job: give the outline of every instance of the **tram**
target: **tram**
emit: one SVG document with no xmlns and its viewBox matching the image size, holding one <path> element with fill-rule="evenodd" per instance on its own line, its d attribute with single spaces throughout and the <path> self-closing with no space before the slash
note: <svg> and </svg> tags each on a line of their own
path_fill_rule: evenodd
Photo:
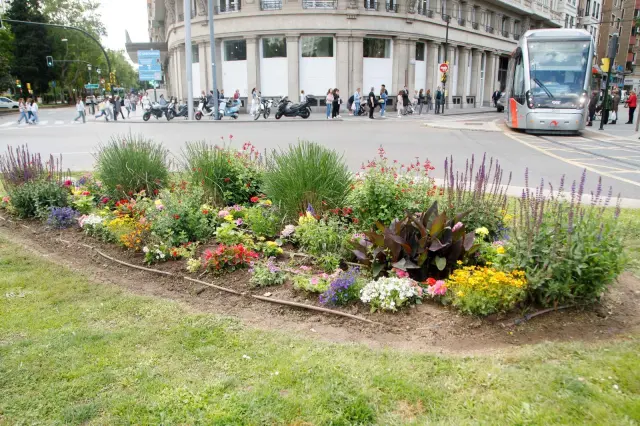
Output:
<svg viewBox="0 0 640 426">
<path fill-rule="evenodd" d="M 589 98 L 592 59 L 594 47 L 591 35 L 586 30 L 570 29 L 542 29 L 527 31 L 520 40 L 509 61 L 506 95 L 508 104 L 506 105 L 507 115 L 506 123 L 509 127 L 533 133 L 576 133 L 585 128 Z"/>
</svg>

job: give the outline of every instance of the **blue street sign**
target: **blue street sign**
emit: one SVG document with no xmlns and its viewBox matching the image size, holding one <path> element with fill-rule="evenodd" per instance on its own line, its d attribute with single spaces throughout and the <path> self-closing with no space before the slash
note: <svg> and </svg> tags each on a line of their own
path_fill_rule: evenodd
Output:
<svg viewBox="0 0 640 426">
<path fill-rule="evenodd" d="M 139 80 L 143 81 L 162 80 L 162 73 L 160 55 L 160 50 L 138 50 Z"/>
<path fill-rule="evenodd" d="M 617 69 L 619 73 L 620 72 L 623 72 L 624 69 L 622 65 L 618 65 Z"/>
</svg>

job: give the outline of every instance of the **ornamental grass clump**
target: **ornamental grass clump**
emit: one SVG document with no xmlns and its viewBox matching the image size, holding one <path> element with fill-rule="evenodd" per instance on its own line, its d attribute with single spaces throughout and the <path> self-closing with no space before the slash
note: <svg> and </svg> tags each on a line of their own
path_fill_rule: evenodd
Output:
<svg viewBox="0 0 640 426">
<path fill-rule="evenodd" d="M 147 195 L 156 195 L 161 188 L 165 187 L 169 179 L 169 151 L 160 144 L 146 138 L 129 134 L 122 136 L 115 136 L 105 145 L 100 145 L 97 152 L 94 156 L 96 161 L 96 173 L 107 191 L 117 198 L 127 197 L 145 191 Z"/>
<path fill-rule="evenodd" d="M 585 192 L 586 169 L 583 173 L 579 182 L 573 181 L 568 197 L 564 192 L 565 177 L 561 179 L 557 192 L 550 184 L 549 194 L 545 195 L 544 181 L 533 191 L 528 188 L 528 169 L 525 175 L 526 187 L 514 208 L 513 231 L 507 248 L 511 261 L 511 268 L 525 270 L 531 299 L 545 306 L 554 306 L 560 304 L 580 304 L 596 302 L 623 269 L 625 261 L 622 234 L 617 222 L 620 211 L 620 196 L 614 214 L 606 214 L 612 198 L 612 188 L 604 198 L 601 177 L 595 192 L 591 192 L 591 202 L 586 205 L 581 201 Z"/>
<path fill-rule="evenodd" d="M 202 142 L 188 142 L 182 151 L 183 167 L 192 185 L 201 185 L 207 197 L 211 199 L 217 206 L 222 206 L 245 203 L 260 193 L 262 184 L 262 167 L 259 161 L 259 154 L 256 148 L 250 143 L 245 143 L 240 151 L 228 147 L 215 145 Z"/>
<path fill-rule="evenodd" d="M 500 271 L 490 267 L 468 266 L 454 271 L 445 282 L 448 290 L 448 298 L 451 300 L 451 304 L 465 314 L 484 316 L 500 312 L 506 312 L 512 309 L 519 303 L 526 299 L 527 291 L 527 283 L 524 271 L 519 270 L 508 272 Z"/>
<path fill-rule="evenodd" d="M 9 195 L 11 202 L 12 211 L 20 218 L 30 218 L 37 217 L 43 219 L 47 219 L 51 208 L 56 207 L 66 207 L 69 203 L 69 190 L 56 182 L 39 180 L 37 181 L 30 181 L 18 186 L 14 187 L 9 190 Z"/>
<path fill-rule="evenodd" d="M 317 215 L 326 210 L 343 207 L 347 194 L 351 187 L 352 177 L 342 156 L 335 151 L 313 142 L 302 141 L 284 150 L 274 151 L 268 161 L 265 175 L 264 192 L 282 212 L 289 219 L 296 217 L 310 205 L 314 207 Z"/>
</svg>

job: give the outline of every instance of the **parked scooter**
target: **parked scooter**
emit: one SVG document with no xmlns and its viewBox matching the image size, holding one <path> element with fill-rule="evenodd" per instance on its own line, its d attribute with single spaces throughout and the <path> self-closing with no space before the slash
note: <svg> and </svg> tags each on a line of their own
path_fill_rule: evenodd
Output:
<svg viewBox="0 0 640 426">
<path fill-rule="evenodd" d="M 168 104 L 164 106 L 157 103 L 153 103 L 145 109 L 142 119 L 147 122 L 152 115 L 157 119 L 162 118 L 163 115 L 166 115 L 168 108 Z"/>
<path fill-rule="evenodd" d="M 278 106 L 278 110 L 275 115 L 275 119 L 279 119 L 283 116 L 288 117 L 295 117 L 299 116 L 305 119 L 309 117 L 311 112 L 310 105 L 310 99 L 314 99 L 308 94 L 305 101 L 301 103 L 296 104 L 292 104 L 286 96 L 281 99 Z"/>
<path fill-rule="evenodd" d="M 177 109 L 175 108 L 173 103 L 172 103 L 167 111 L 167 119 L 170 120 L 176 117 L 183 117 L 186 119 L 188 116 L 188 108 L 187 104 L 181 104 Z"/>
<path fill-rule="evenodd" d="M 273 105 L 273 99 L 265 99 L 259 98 L 259 103 L 256 107 L 254 114 L 254 120 L 257 120 L 262 114 L 265 120 L 268 118 L 271 112 L 271 109 Z"/>
<path fill-rule="evenodd" d="M 232 117 L 233 119 L 237 119 L 239 115 L 239 108 L 241 104 L 239 100 L 235 101 L 230 98 L 228 99 L 221 99 L 219 102 L 219 107 L 217 117 L 218 120 L 225 116 Z"/>
<path fill-rule="evenodd" d="M 213 109 L 213 105 L 208 105 L 206 97 L 201 97 L 199 103 L 198 107 L 198 111 L 195 114 L 195 118 L 196 120 L 200 120 L 203 116 L 210 116 L 212 117 L 214 112 Z"/>
</svg>

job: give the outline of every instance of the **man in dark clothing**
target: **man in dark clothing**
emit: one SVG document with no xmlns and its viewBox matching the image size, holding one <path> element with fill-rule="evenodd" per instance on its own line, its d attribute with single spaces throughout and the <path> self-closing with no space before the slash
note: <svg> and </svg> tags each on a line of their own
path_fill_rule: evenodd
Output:
<svg viewBox="0 0 640 426">
<path fill-rule="evenodd" d="M 440 114 L 442 109 L 442 101 L 443 95 L 440 87 L 438 87 L 436 92 L 435 101 L 436 106 L 435 110 L 435 114 Z"/>
<path fill-rule="evenodd" d="M 492 97 L 493 103 L 494 101 L 494 106 L 497 107 L 497 103 L 498 101 L 501 97 L 501 93 L 500 91 L 496 89 L 493 94 Z"/>
<path fill-rule="evenodd" d="M 595 117 L 597 107 L 598 97 L 598 92 L 593 91 L 588 107 L 588 115 L 587 126 L 592 126 L 592 123 Z"/>
<path fill-rule="evenodd" d="M 374 87 L 371 87 L 370 93 L 368 95 L 367 101 L 369 109 L 369 118 L 372 119 L 374 118 L 373 115 L 376 103 L 376 99 L 374 91 Z"/>
</svg>

